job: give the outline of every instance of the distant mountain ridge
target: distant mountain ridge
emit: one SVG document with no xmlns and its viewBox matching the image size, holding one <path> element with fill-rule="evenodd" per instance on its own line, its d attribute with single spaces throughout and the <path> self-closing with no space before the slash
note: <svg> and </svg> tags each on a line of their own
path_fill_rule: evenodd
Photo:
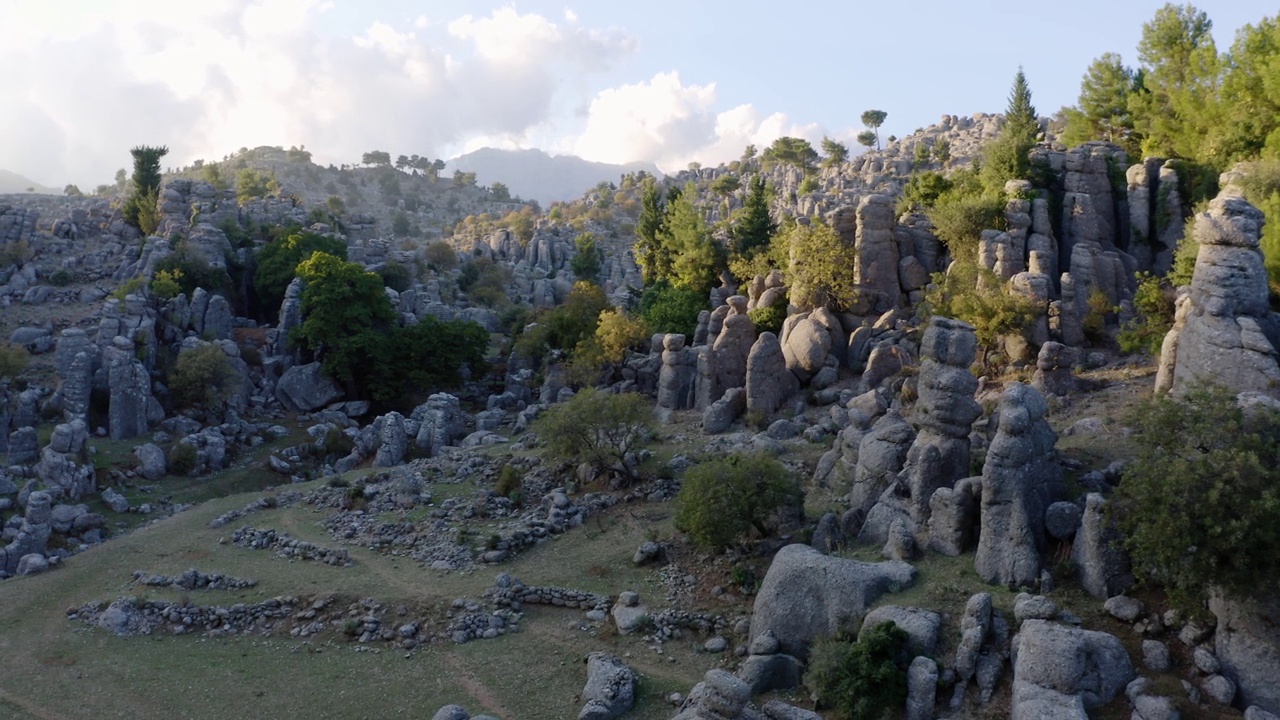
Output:
<svg viewBox="0 0 1280 720">
<path fill-rule="evenodd" d="M 62 194 L 60 190 L 44 186 L 16 173 L 0 168 L 0 194 L 9 194 L 26 193 L 30 187 L 32 192 L 42 194 Z"/>
<path fill-rule="evenodd" d="M 653 163 L 612 164 L 588 161 L 573 155 L 551 155 L 541 150 L 506 150 L 486 147 L 457 157 L 447 163 L 445 173 L 451 173 L 456 170 L 476 173 L 478 183 L 486 186 L 498 181 L 507 186 L 513 196 L 536 200 L 545 207 L 554 201 L 572 201 L 604 180 L 616 183 L 623 174 L 642 170 L 659 177 L 663 175 Z"/>
</svg>

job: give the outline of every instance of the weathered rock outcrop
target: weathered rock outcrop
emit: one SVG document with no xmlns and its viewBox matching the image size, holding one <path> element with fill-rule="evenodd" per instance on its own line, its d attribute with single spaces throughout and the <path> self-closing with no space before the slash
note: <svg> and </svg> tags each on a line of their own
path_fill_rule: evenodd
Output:
<svg viewBox="0 0 1280 720">
<path fill-rule="evenodd" d="M 669 410 L 681 410 L 693 408 L 695 404 L 695 383 L 697 376 L 697 355 L 693 349 L 686 347 L 684 334 L 668 334 L 663 337 L 662 367 L 659 379 L 657 401 L 659 407 Z"/>
<path fill-rule="evenodd" d="M 581 694 L 584 704 L 578 716 L 578 720 L 612 720 L 629 712 L 634 704 L 637 679 L 635 672 L 616 656 L 601 652 L 593 652 L 587 657 L 587 681 Z"/>
<path fill-rule="evenodd" d="M 1012 715 L 1013 720 L 1056 720 L 1060 718 L 1087 718 L 1086 711 L 1100 707 L 1111 701 L 1136 676 L 1132 663 L 1120 640 L 1106 633 L 1080 629 L 1042 620 L 1027 620 L 1022 625 L 1014 643 L 1014 681 Z"/>
<path fill-rule="evenodd" d="M 767 416 L 777 411 L 785 401 L 799 390 L 799 382 L 787 367 L 781 343 L 776 335 L 770 332 L 764 332 L 759 335 L 751 349 L 747 362 L 746 385 L 747 398 L 746 403 L 748 412 L 758 411 Z"/>
<path fill-rule="evenodd" d="M 783 653 L 802 659 L 807 658 L 812 641 L 859 624 L 872 603 L 883 594 L 900 590 L 914 584 L 916 569 L 904 562 L 867 563 L 826 556 L 807 545 L 793 544 L 782 548 L 775 556 L 757 594 L 751 624 L 752 639 L 770 631 L 779 641 Z"/>
<path fill-rule="evenodd" d="M 1170 391 L 1177 396 L 1196 383 L 1210 381 L 1237 392 L 1252 391 L 1280 398 L 1280 366 L 1277 362 L 1276 342 L 1280 340 L 1280 325 L 1268 306 L 1268 275 L 1258 243 L 1265 220 L 1262 212 L 1248 203 L 1231 175 L 1223 176 L 1225 188 L 1210 204 L 1209 209 L 1196 216 L 1193 235 L 1199 247 L 1190 293 L 1178 298 L 1174 326 L 1164 340 L 1156 383 L 1157 392 Z"/>
<path fill-rule="evenodd" d="M 1000 403 L 997 432 L 987 451 L 982 483 L 981 530 L 975 564 L 978 573 L 985 581 L 1013 587 L 1030 585 L 1038 581 L 1040 573 L 1040 553 L 1044 545 L 1044 510 L 1053 496 L 1060 492 L 1061 472 L 1054 450 L 1056 435 L 1045 420 L 1047 406 L 1044 397 L 1035 389 L 1020 383 L 1013 383 L 1005 391 Z"/>
<path fill-rule="evenodd" d="M 1241 706 L 1254 706 L 1280 716 L 1280 687 L 1275 680 L 1280 677 L 1280 602 L 1273 597 L 1264 601 L 1227 599 L 1216 595 L 1210 601 L 1210 609 L 1217 618 L 1217 630 L 1214 637 L 1214 651 L 1221 664 L 1221 672 L 1236 683 Z"/>
<path fill-rule="evenodd" d="M 319 361 L 307 364 L 291 367 L 281 377 L 276 385 L 276 397 L 289 409 L 302 412 L 311 412 L 322 408 L 340 399 L 343 394 L 342 390 L 324 371 Z"/>
</svg>

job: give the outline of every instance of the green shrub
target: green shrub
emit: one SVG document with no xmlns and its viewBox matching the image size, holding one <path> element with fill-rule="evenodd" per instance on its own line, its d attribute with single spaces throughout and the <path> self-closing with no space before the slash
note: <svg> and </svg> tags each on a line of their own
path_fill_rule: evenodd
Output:
<svg viewBox="0 0 1280 720">
<path fill-rule="evenodd" d="M 241 378 L 225 354 L 217 344 L 206 344 L 198 348 L 183 352 L 179 355 L 169 379 L 169 385 L 175 405 L 180 408 L 201 407 L 215 411 L 220 410 L 236 389 Z"/>
<path fill-rule="evenodd" d="M 564 304 L 540 314 L 533 329 L 522 334 L 516 341 L 516 351 L 528 357 L 540 358 L 550 349 L 573 350 L 594 336 L 599 324 L 601 313 L 611 309 L 612 305 L 600 287 L 585 281 L 577 281 Z"/>
<path fill-rule="evenodd" d="M 707 296 L 689 288 L 675 285 L 665 281 L 660 281 L 646 288 L 639 301 L 639 311 L 655 333 L 681 333 L 691 340 L 697 327 L 698 315 L 710 304 Z"/>
<path fill-rule="evenodd" d="M 188 476 L 196 469 L 198 462 L 198 452 L 195 446 L 181 441 L 174 444 L 170 450 L 168 457 L 168 474 L 176 476 Z"/>
<path fill-rule="evenodd" d="M 23 346 L 8 342 L 0 342 L 0 379 L 6 379 L 15 378 L 23 372 L 28 365 L 30 358 L 28 351 Z"/>
<path fill-rule="evenodd" d="M 939 315 L 964 321 L 974 326 L 979 344 L 984 348 L 982 363 L 986 365 L 989 353 L 1003 336 L 1022 331 L 1044 311 L 1027 297 L 1009 292 L 1006 284 L 991 271 L 972 262 L 954 262 L 948 272 L 933 274 L 930 289 L 926 291 L 922 317 Z"/>
<path fill-rule="evenodd" d="M 1104 339 L 1107 317 L 1113 312 L 1113 308 L 1105 292 L 1101 288 L 1095 287 L 1091 289 L 1086 304 L 1086 312 L 1082 320 L 1082 326 L 1087 338 L 1096 343 Z"/>
<path fill-rule="evenodd" d="M 323 252 L 343 260 L 347 260 L 347 248 L 343 240 L 308 232 L 298 232 L 265 244 L 256 255 L 257 267 L 253 280 L 260 302 L 265 308 L 278 308 L 291 281 L 296 277 L 297 266 L 316 252 Z"/>
<path fill-rule="evenodd" d="M 686 472 L 681 489 L 676 499 L 675 527 L 688 535 L 695 544 L 710 550 L 719 551 L 745 539 L 754 528 L 761 536 L 769 536 L 767 521 L 779 508 L 802 505 L 803 491 L 788 469 L 772 458 L 758 455 L 731 455 L 723 459 L 696 465 Z"/>
<path fill-rule="evenodd" d="M 510 498 L 512 494 L 520 491 L 522 484 L 522 476 L 520 471 L 515 467 L 509 464 L 504 464 L 499 473 L 494 492 L 500 496 Z"/>
<path fill-rule="evenodd" d="M 54 286 L 60 287 L 64 287 L 71 284 L 75 281 L 75 275 L 71 272 L 65 269 L 60 269 L 49 275 L 49 283 Z"/>
<path fill-rule="evenodd" d="M 1145 402 L 1128 417 L 1137 451 L 1110 506 L 1131 554 L 1136 575 L 1164 587 L 1172 604 L 1190 615 L 1202 615 L 1209 595 L 1216 590 L 1237 597 L 1270 596 L 1280 578 L 1280 489 L 1280 415 L 1262 408 L 1244 412 L 1231 392 L 1219 387 L 1192 387 L 1181 400 L 1164 397 Z"/>
<path fill-rule="evenodd" d="M 145 286 L 145 281 L 139 277 L 131 278 L 120 285 L 112 292 L 111 297 L 123 303 L 128 296 L 136 293 Z"/>
<path fill-rule="evenodd" d="M 635 480 L 635 469 L 627 456 L 648 440 L 652 430 L 651 406 L 646 398 L 636 393 L 610 394 L 587 387 L 565 403 L 554 405 L 534 422 L 534 430 L 546 444 L 548 454 L 557 459 L 576 463 L 591 462 L 598 468 L 616 471 L 631 480 Z"/>
<path fill-rule="evenodd" d="M 161 270 L 156 272 L 150 284 L 151 293 L 161 301 L 171 300 L 183 291 L 180 282 L 182 272 L 179 268 L 172 270 Z"/>
<path fill-rule="evenodd" d="M 207 291 L 225 290 L 230 284 L 230 278 L 226 271 L 213 267 L 203 254 L 184 241 L 178 243 L 175 250 L 155 264 L 155 273 L 168 273 L 172 279 L 176 281 L 184 293 L 191 297 L 196 288 L 203 288 Z"/>
<path fill-rule="evenodd" d="M 820 639 L 813 646 L 804 680 L 805 684 L 817 697 L 820 706 L 830 707 L 841 720 L 881 720 L 890 713 L 900 711 L 907 698 L 906 654 L 908 635 L 892 622 L 884 622 L 864 631 L 856 641 L 846 636 Z"/>
<path fill-rule="evenodd" d="M 409 289 L 414 279 L 412 271 L 402 263 L 392 260 L 388 260 L 378 267 L 376 272 L 382 279 L 385 286 L 397 292 L 403 292 Z"/>
<path fill-rule="evenodd" d="M 578 279 L 597 282 L 601 266 L 601 252 L 598 246 L 595 236 L 590 233 L 583 233 L 575 238 L 576 251 L 570 262 L 570 269 Z"/>
<path fill-rule="evenodd" d="M 446 272 L 455 268 L 458 264 L 457 253 L 447 242 L 437 240 L 431 243 L 425 248 L 424 255 L 429 267 L 439 272 Z"/>
<path fill-rule="evenodd" d="M 780 302 L 771 306 L 754 308 L 748 312 L 748 316 L 753 322 L 758 333 L 768 332 L 779 333 L 787 316 L 786 302 Z"/>
<path fill-rule="evenodd" d="M 1164 338 L 1172 326 L 1175 310 L 1173 289 L 1163 279 L 1149 273 L 1139 272 L 1136 277 L 1139 284 L 1133 301 L 1135 316 L 1121 327 L 1116 339 L 1121 350 L 1126 353 L 1145 353 L 1152 356 L 1159 356 Z"/>
<path fill-rule="evenodd" d="M 947 247 L 952 259 L 976 262 L 978 247 L 982 231 L 988 229 L 1004 229 L 1006 225 L 1004 212 L 1006 201 L 999 195 L 973 194 L 967 191 L 961 192 L 958 188 L 941 194 L 932 207 L 925 212 L 934 228 L 934 233 Z"/>
<path fill-rule="evenodd" d="M 940 173 L 930 171 L 913 174 L 904 189 L 898 208 L 899 214 L 907 211 L 932 207 L 944 193 L 952 189 L 953 183 Z"/>
</svg>

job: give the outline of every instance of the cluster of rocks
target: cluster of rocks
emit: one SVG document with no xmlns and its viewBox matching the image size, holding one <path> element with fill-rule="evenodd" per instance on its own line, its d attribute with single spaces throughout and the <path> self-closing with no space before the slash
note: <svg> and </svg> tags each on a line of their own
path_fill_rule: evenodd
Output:
<svg viewBox="0 0 1280 720">
<path fill-rule="evenodd" d="M 198 632 L 216 636 L 257 633 L 268 634 L 279 627 L 287 624 L 302 601 L 297 597 L 284 596 L 272 598 L 255 603 L 239 603 L 229 606 L 206 606 L 126 596 L 107 604 L 98 600 L 68 611 L 68 618 L 99 627 L 123 637 L 146 635 L 164 631 L 177 635 Z"/>
<path fill-rule="evenodd" d="M 219 573 L 205 573 L 192 567 L 175 576 L 155 574 L 140 570 L 133 572 L 134 583 L 152 587 L 173 587 L 186 590 L 202 589 L 215 590 L 235 590 L 256 587 L 259 581 L 253 579 L 244 579 Z"/>
<path fill-rule="evenodd" d="M 285 492 L 275 495 L 265 496 L 251 502 L 242 508 L 230 510 L 220 515 L 209 523 L 209 528 L 216 529 L 223 527 L 234 521 L 256 512 L 287 507 L 301 500 L 303 495 L 298 492 Z"/>
<path fill-rule="evenodd" d="M 496 607 L 511 609 L 518 612 L 527 604 L 544 605 L 589 611 L 607 612 L 612 604 L 611 599 L 608 595 L 553 586 L 529 586 L 506 573 L 500 573 L 496 578 L 493 586 L 485 591 L 485 597 Z"/>
<path fill-rule="evenodd" d="M 492 611 L 484 611 L 478 603 L 470 603 L 458 599 L 454 604 L 454 609 L 448 613 L 450 620 L 443 633 L 452 643 L 461 644 L 478 639 L 495 639 L 509 632 L 519 631 L 519 624 L 523 617 L 522 613 L 508 608 L 498 608 Z"/>
<path fill-rule="evenodd" d="M 352 564 L 349 551 L 345 549 L 328 548 L 309 542 L 296 539 L 287 534 L 271 529 L 258 529 L 251 526 L 244 526 L 232 532 L 231 541 L 235 545 L 257 550 L 274 550 L 276 557 L 298 560 L 314 561 L 333 566 L 346 567 Z"/>
</svg>

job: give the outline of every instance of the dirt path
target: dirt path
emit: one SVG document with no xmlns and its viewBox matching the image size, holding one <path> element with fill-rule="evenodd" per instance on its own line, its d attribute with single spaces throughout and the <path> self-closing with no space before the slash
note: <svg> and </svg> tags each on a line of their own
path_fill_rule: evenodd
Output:
<svg viewBox="0 0 1280 720">
<path fill-rule="evenodd" d="M 451 652 L 445 652 L 442 656 L 452 673 L 452 678 L 459 682 L 468 694 L 487 712 L 497 717 L 505 718 L 515 716 L 505 708 L 494 694 L 468 670 L 461 660 Z"/>
</svg>

